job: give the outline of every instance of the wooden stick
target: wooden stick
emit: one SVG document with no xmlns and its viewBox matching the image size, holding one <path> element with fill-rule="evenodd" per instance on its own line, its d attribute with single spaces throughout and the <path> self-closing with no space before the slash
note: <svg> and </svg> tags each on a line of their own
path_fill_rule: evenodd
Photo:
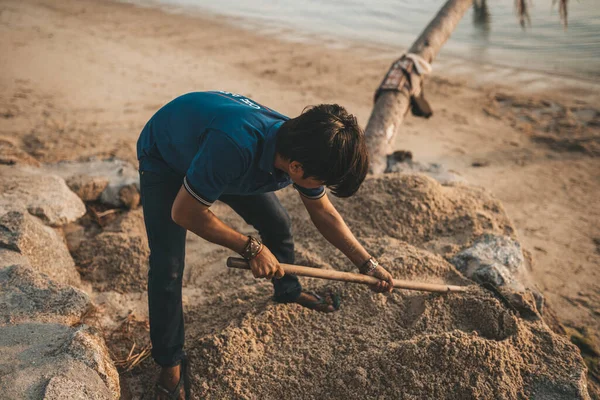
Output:
<svg viewBox="0 0 600 400">
<path fill-rule="evenodd" d="M 283 268 L 286 274 L 293 274 L 301 276 L 325 279 L 370 285 L 378 283 L 379 279 L 369 276 L 360 274 L 330 270 L 326 270 L 282 263 L 280 264 Z M 423 283 L 394 279 L 394 287 L 409 290 L 416 290 L 432 292 L 463 292 L 467 290 L 467 287 L 450 285 Z M 229 257 L 227 260 L 227 267 L 250 270 L 249 264 L 247 260 L 241 258 Z"/>
<path fill-rule="evenodd" d="M 410 94 L 405 91 L 384 91 L 377 99 L 365 131 L 365 135 L 370 157 L 370 172 L 376 174 L 384 173 L 387 165 L 387 154 L 391 153 L 390 144 L 398 131 L 410 104 Z M 450 36 L 468 8 L 472 5 L 473 0 L 448 0 L 410 48 L 408 52 L 419 55 L 431 63 L 443 45 Z M 414 85 L 420 85 L 420 76 L 415 75 Z"/>
</svg>

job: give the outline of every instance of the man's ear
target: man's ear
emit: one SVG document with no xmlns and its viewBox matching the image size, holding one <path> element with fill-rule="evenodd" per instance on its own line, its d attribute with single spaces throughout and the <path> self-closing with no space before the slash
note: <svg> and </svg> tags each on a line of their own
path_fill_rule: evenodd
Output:
<svg viewBox="0 0 600 400">
<path fill-rule="evenodd" d="M 289 169 L 292 174 L 296 177 L 302 178 L 304 176 L 304 172 L 302 164 L 297 161 L 291 161 L 289 165 Z"/>
</svg>

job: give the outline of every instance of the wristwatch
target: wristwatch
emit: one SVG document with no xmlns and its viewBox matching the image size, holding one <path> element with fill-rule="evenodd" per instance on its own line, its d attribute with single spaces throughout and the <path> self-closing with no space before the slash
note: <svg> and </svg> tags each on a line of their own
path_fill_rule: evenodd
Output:
<svg viewBox="0 0 600 400">
<path fill-rule="evenodd" d="M 254 258 L 262 251 L 263 247 L 262 243 L 259 239 L 252 236 L 248 236 L 248 240 L 245 246 L 240 255 L 247 260 L 250 260 Z"/>
<path fill-rule="evenodd" d="M 374 270 L 379 266 L 379 263 L 372 257 L 371 257 L 364 263 L 359 267 L 359 270 L 361 274 L 368 274 Z"/>
</svg>

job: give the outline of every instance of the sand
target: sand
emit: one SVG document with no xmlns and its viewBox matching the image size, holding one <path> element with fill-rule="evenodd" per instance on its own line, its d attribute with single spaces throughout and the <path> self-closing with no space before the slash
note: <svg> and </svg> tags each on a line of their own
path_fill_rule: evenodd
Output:
<svg viewBox="0 0 600 400">
<path fill-rule="evenodd" d="M 276 305 L 268 301 L 270 286 L 257 284 L 246 271 L 221 272 L 218 280 L 207 282 L 208 298 L 204 304 L 189 306 L 187 318 L 188 350 L 193 358 L 194 388 L 199 398 L 274 399 L 370 398 L 443 399 L 495 398 L 504 399 L 547 398 L 578 398 L 582 395 L 570 379 L 581 373 L 577 352 L 565 337 L 555 336 L 538 317 L 528 320 L 518 318 L 491 294 L 475 285 L 465 294 L 428 294 L 398 290 L 390 295 L 374 294 L 364 287 L 304 280 L 306 286 L 318 291 L 331 290 L 341 294 L 343 308 L 335 315 L 316 315 L 296 305 Z M 361 190 L 350 200 L 336 201 L 337 208 L 342 209 L 358 237 L 397 278 L 472 286 L 444 257 L 451 258 L 453 248 L 463 248 L 482 233 L 512 232 L 512 227 L 500 205 L 485 192 L 460 185 L 443 187 L 431 179 L 421 176 L 391 174 L 381 178 L 368 178 Z M 338 251 L 318 238 L 305 213 L 295 203 L 299 201 L 295 193 L 289 190 L 282 193 L 281 200 L 291 212 L 298 249 L 298 262 L 320 268 L 350 269 Z M 397 223 L 416 228 L 403 231 L 393 226 Z M 431 242 L 448 244 L 426 250 Z M 433 254 L 437 249 L 444 249 L 444 256 Z"/>
<path fill-rule="evenodd" d="M 428 121 L 408 117 L 393 148 L 411 150 L 419 161 L 441 163 L 501 201 L 491 208 L 484 202 L 446 188 L 419 184 L 407 188 L 398 178 L 377 189 L 382 197 L 403 199 L 406 209 L 387 220 L 377 213 L 378 196 L 366 203 L 372 214 L 365 215 L 352 200 L 339 203 L 340 211 L 371 251 L 388 258 L 396 273 L 427 280 L 448 282 L 461 279 L 445 260 L 483 232 L 502 233 L 519 239 L 534 261 L 531 274 L 563 323 L 574 329 L 588 328 L 592 338 L 599 340 L 600 260 L 600 159 L 598 155 L 598 84 L 524 71 L 466 64 L 451 58 L 441 58 L 426 91 L 435 113 Z M 145 122 L 160 106 L 176 96 L 194 90 L 220 89 L 242 93 L 289 115 L 296 115 L 308 104 L 340 102 L 366 124 L 372 105 L 372 93 L 398 51 L 364 44 L 346 45 L 315 40 L 308 43 L 281 42 L 276 37 L 239 29 L 220 19 L 169 14 L 150 8 L 93 0 L 4 0 L 0 5 L 0 82 L 0 143 L 11 142 L 33 164 L 111 155 L 135 163 L 135 141 Z M 343 313 L 329 319 L 291 306 L 276 306 L 269 302 L 270 286 L 240 272 L 224 272 L 223 259 L 231 253 L 190 235 L 184 288 L 189 344 L 194 357 L 195 387 L 215 398 L 222 398 L 213 383 L 225 393 L 253 398 L 247 389 L 255 384 L 266 393 L 282 389 L 273 368 L 283 369 L 300 391 L 301 376 L 321 376 L 327 360 L 339 362 L 328 370 L 322 386 L 304 387 L 306 398 L 324 393 L 371 393 L 374 387 L 368 376 L 373 373 L 382 397 L 398 389 L 417 399 L 427 387 L 439 390 L 437 398 L 449 397 L 448 384 L 467 397 L 493 397 L 495 389 L 508 399 L 567 390 L 539 383 L 534 376 L 561 377 L 561 370 L 544 371 L 543 358 L 559 359 L 568 342 L 552 339 L 542 323 L 503 316 L 493 298 L 478 292 L 461 304 L 481 310 L 488 323 L 464 324 L 464 316 L 454 315 L 453 300 L 439 304 L 438 298 L 400 292 L 388 297 L 373 295 L 361 288 L 332 286 L 345 291 Z M 299 262 L 322 267 L 349 269 L 338 252 L 331 252 L 324 241 L 306 240 L 318 237 L 291 194 L 281 194 L 288 206 L 299 213 L 293 214 Z M 134 372 L 121 375 L 124 399 L 142 392 L 156 370 L 148 359 Z M 105 306 L 107 310 L 133 309 L 144 319 L 143 299 L 134 292 Z M 230 365 L 238 348 L 211 344 L 223 335 L 253 346 L 228 372 L 222 365 Z M 452 372 L 452 350 L 478 351 L 472 366 Z M 505 372 L 474 376 L 470 386 L 461 372 L 479 370 L 497 364 Z M 251 230 L 220 204 L 214 209 L 238 230 Z M 302 337 L 307 347 L 294 354 L 307 360 L 291 362 L 286 356 Z M 515 356 L 532 348 L 529 370 Z M 448 225 L 447 215 L 464 214 L 463 225 Z M 442 368 L 434 355 L 448 351 L 448 365 Z M 218 373 L 204 374 L 202 359 L 208 359 Z M 425 360 L 421 376 L 415 376 L 415 360 Z M 348 350 L 332 357 L 333 349 L 343 342 Z M 417 195 L 429 210 L 407 201 Z M 243 331 L 248 325 L 274 331 Z M 363 359 L 362 369 L 348 370 Z M 120 284 L 123 291 L 141 289 Z M 373 339 L 382 344 L 369 350 Z M 359 228 L 364 217 L 371 225 Z M 311 342 L 321 351 L 310 352 Z M 148 340 L 139 336 L 138 347 Z M 343 331 L 349 325 L 357 332 Z"/>
</svg>

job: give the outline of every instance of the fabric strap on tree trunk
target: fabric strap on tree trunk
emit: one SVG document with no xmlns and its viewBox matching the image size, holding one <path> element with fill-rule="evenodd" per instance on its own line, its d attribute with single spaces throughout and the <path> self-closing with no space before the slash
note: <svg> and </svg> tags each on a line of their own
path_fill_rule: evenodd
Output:
<svg viewBox="0 0 600 400">
<path fill-rule="evenodd" d="M 374 100 L 376 101 L 383 91 L 406 91 L 410 97 L 412 114 L 419 117 L 429 118 L 432 114 L 432 110 L 428 102 L 424 97 L 423 84 L 423 79 L 416 79 L 415 75 L 422 77 L 430 73 L 432 69 L 431 65 L 427 61 L 417 54 L 409 53 L 403 55 L 393 63 L 376 92 Z"/>
</svg>

